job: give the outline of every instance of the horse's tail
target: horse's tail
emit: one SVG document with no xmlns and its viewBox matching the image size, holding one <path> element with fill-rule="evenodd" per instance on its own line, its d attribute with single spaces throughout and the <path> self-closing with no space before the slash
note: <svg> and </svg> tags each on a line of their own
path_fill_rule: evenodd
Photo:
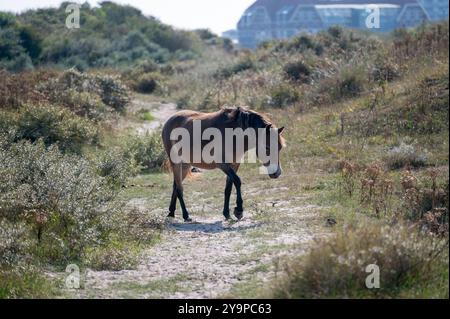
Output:
<svg viewBox="0 0 450 319">
<path fill-rule="evenodd" d="M 171 173 L 172 171 L 172 165 L 169 159 L 165 159 L 167 160 L 164 160 L 161 166 L 161 168 L 162 172 L 167 173 Z"/>
</svg>

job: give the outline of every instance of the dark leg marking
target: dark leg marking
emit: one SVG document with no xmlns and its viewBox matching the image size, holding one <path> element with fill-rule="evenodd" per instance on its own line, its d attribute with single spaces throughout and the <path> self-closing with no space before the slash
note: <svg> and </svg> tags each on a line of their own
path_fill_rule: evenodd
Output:
<svg viewBox="0 0 450 319">
<path fill-rule="evenodd" d="M 170 204 L 169 208 L 169 212 L 168 217 L 175 217 L 176 204 L 177 198 L 177 196 L 176 185 L 174 181 L 173 186 L 173 190 Z"/>
<path fill-rule="evenodd" d="M 230 215 L 229 206 L 230 198 L 232 190 L 233 182 L 230 177 L 227 176 L 226 185 L 224 193 L 225 196 L 224 201 L 224 207 L 223 214 L 225 218 L 226 219 L 230 219 Z"/>
</svg>

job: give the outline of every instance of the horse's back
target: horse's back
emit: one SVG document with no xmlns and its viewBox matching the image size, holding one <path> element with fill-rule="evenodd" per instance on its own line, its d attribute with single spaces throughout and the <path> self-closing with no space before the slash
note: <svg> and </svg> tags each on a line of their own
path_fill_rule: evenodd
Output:
<svg viewBox="0 0 450 319">
<path fill-rule="evenodd" d="M 199 112 L 190 110 L 183 110 L 177 112 L 168 119 L 164 125 L 163 130 L 164 128 L 169 129 L 173 129 L 182 126 L 193 118 L 197 117 L 198 116 L 203 113 Z"/>
<path fill-rule="evenodd" d="M 187 123 L 191 121 L 195 117 L 203 113 L 199 112 L 190 110 L 181 110 L 172 115 L 164 124 L 162 130 L 162 136 L 163 142 L 166 147 L 166 150 L 169 149 L 171 144 L 170 139 L 170 135 L 173 129 L 182 127 L 186 127 Z"/>
<path fill-rule="evenodd" d="M 206 113 L 197 111 L 189 110 L 183 110 L 179 111 L 170 117 L 166 122 L 163 127 L 163 134 L 166 130 L 169 134 L 171 130 L 180 127 L 184 127 L 190 129 L 190 124 L 195 120 L 200 120 L 204 123 L 208 125 L 215 126 L 217 121 L 222 122 L 224 120 L 220 118 L 221 112 Z"/>
</svg>

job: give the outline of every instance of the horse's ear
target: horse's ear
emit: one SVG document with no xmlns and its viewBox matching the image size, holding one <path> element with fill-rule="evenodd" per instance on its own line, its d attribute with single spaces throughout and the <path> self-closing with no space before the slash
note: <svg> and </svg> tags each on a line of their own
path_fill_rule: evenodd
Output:
<svg viewBox="0 0 450 319">
<path fill-rule="evenodd" d="M 285 128 L 286 127 L 281 127 L 278 131 L 279 134 L 281 135 Z"/>
</svg>

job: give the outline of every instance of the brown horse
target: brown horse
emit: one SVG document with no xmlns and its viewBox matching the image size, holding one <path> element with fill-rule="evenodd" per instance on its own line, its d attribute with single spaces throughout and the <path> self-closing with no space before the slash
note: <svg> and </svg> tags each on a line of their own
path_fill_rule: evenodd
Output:
<svg viewBox="0 0 450 319">
<path fill-rule="evenodd" d="M 275 167 L 267 173 L 272 178 L 278 178 L 282 172 L 279 160 L 278 154 L 285 144 L 284 139 L 281 135 L 284 128 L 276 128 L 269 119 L 268 117 L 254 111 L 238 107 L 239 108 L 225 108 L 219 111 L 211 113 L 205 113 L 185 110 L 178 112 L 168 119 L 163 128 L 162 133 L 162 137 L 165 149 L 169 157 L 170 167 L 173 173 L 174 180 L 173 185 L 173 190 L 169 210 L 169 217 L 175 217 L 176 203 L 178 197 L 182 211 L 184 220 L 187 222 L 191 221 L 183 197 L 183 181 L 191 172 L 192 167 L 196 167 L 207 170 L 218 169 L 222 170 L 227 176 L 226 182 L 223 214 L 226 219 L 230 219 L 229 203 L 233 184 L 235 186 L 237 195 L 236 204 L 234 211 L 234 215 L 240 220 L 243 216 L 243 202 L 241 194 L 241 181 L 237 174 L 242 158 L 253 144 L 249 143 L 247 137 L 245 137 L 244 147 L 240 149 L 233 148 L 232 161 L 225 161 L 226 150 L 224 148 L 221 153 L 223 157 L 218 160 L 205 162 L 202 158 L 198 161 L 194 161 L 193 147 L 194 143 L 200 143 L 202 151 L 211 140 L 200 138 L 201 142 L 197 140 L 193 133 L 195 120 L 201 121 L 201 132 L 204 133 L 206 129 L 211 128 L 217 129 L 221 133 L 220 137 L 224 138 L 226 129 L 236 129 L 240 128 L 244 130 L 251 128 L 256 130 L 263 129 L 263 132 L 267 132 L 265 143 L 266 152 L 271 149 L 269 134 L 271 132 L 276 132 L 278 144 L 276 148 L 278 152 L 276 155 L 278 161 Z M 171 155 L 171 151 L 174 146 L 181 139 L 171 140 L 171 135 L 175 129 L 184 128 L 190 133 L 190 152 L 189 156 L 185 157 L 180 161 L 174 161 Z M 261 145 L 258 140 L 255 147 L 258 155 Z M 275 165 L 268 162 L 263 163 L 264 166 Z"/>
</svg>

